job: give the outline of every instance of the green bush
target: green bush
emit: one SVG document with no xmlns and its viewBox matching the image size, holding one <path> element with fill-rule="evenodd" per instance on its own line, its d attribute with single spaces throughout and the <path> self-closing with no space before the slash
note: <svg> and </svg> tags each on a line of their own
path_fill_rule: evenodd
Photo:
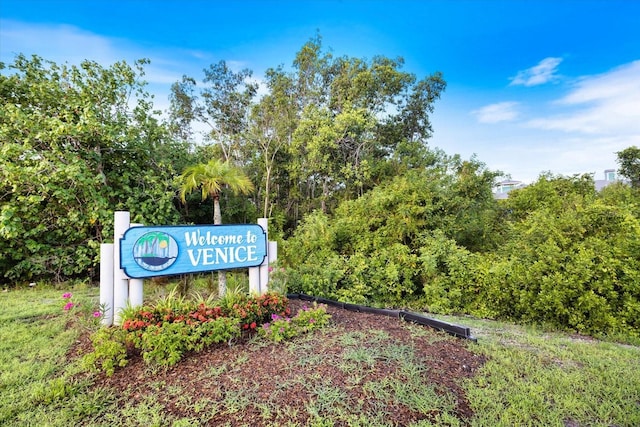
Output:
<svg viewBox="0 0 640 427">
<path fill-rule="evenodd" d="M 210 305 L 208 300 L 189 301 L 173 292 L 158 301 L 155 305 L 139 307 L 129 307 L 122 312 L 122 327 L 102 328 L 92 336 L 94 351 L 83 358 L 86 369 L 101 369 L 108 375 L 112 375 L 116 367 L 127 365 L 127 349 L 140 351 L 145 362 L 162 366 L 173 366 L 189 351 L 199 351 L 214 344 L 230 342 L 244 331 L 252 331 L 275 316 L 287 317 L 290 313 L 287 297 L 270 292 L 259 296 L 249 296 L 239 293 L 229 292 L 227 296 L 217 301 L 219 305 Z"/>
<path fill-rule="evenodd" d="M 465 249 L 458 246 L 454 240 L 447 238 L 440 230 L 422 236 L 419 261 L 419 272 L 423 285 L 423 301 L 427 310 L 438 313 L 459 313 L 468 311 L 477 298 L 476 290 L 473 285 L 475 279 L 474 275 L 475 259 L 471 253 Z"/>
<path fill-rule="evenodd" d="M 205 347 L 217 343 L 226 342 L 240 335 L 236 319 L 225 317 L 193 325 L 185 322 L 164 322 L 160 326 L 150 325 L 141 334 L 133 335 L 133 342 L 136 347 L 141 350 L 144 361 L 162 366 L 172 366 L 180 360 L 187 351 L 200 351 Z"/>
<path fill-rule="evenodd" d="M 319 260 L 315 261 L 311 259 L 304 263 L 287 269 L 287 277 L 288 291 L 292 293 L 302 293 L 310 295 L 323 296 L 335 299 L 339 299 L 340 295 L 337 290 L 338 284 L 343 282 L 344 277 L 347 275 L 348 269 L 344 259 L 336 255 L 334 255 L 323 260 Z M 362 295 L 363 291 L 357 294 Z M 314 258 L 311 254 L 309 258 Z"/>
<path fill-rule="evenodd" d="M 289 290 L 360 304 L 405 306 L 409 304 L 434 312 L 472 314 L 478 316 L 538 323 L 595 335 L 640 336 L 640 223 L 637 213 L 640 205 L 640 192 L 621 185 L 608 187 L 601 194 L 596 193 L 591 176 L 561 177 L 543 175 L 535 184 L 513 192 L 497 206 L 486 198 L 486 175 L 465 164 L 454 166 L 455 174 L 445 173 L 439 168 L 408 174 L 378 187 L 356 200 L 345 202 L 338 207 L 333 218 L 318 212 L 308 216 L 284 248 Z"/>
<path fill-rule="evenodd" d="M 126 345 L 127 337 L 127 332 L 120 328 L 114 326 L 109 328 L 102 328 L 92 334 L 91 339 L 93 347 L 93 351 L 85 355 L 82 359 L 82 365 L 84 369 L 95 371 L 103 371 L 108 376 L 113 375 L 117 367 L 123 367 L 127 365 L 127 349 Z"/>
<path fill-rule="evenodd" d="M 285 317 L 275 314 L 272 315 L 271 322 L 263 324 L 262 328 L 258 329 L 260 335 L 274 342 L 279 342 L 293 338 L 304 333 L 308 333 L 314 330 L 325 327 L 328 323 L 331 317 L 326 311 L 325 306 L 314 303 L 313 308 L 303 307 L 293 318 Z"/>
<path fill-rule="evenodd" d="M 518 192 L 512 201 L 518 212 L 506 242 L 496 253 L 485 255 L 479 259 L 476 270 L 476 280 L 487 303 L 492 302 L 491 311 L 498 317 L 546 324 L 556 328 L 569 329 L 594 335 L 617 334 L 640 336 L 640 260 L 635 254 L 640 253 L 640 223 L 634 214 L 635 204 L 610 205 L 607 201 L 615 199 L 610 191 L 605 199 L 598 199 L 589 192 L 585 196 L 579 190 L 583 190 L 582 179 L 574 184 L 575 189 L 565 181 L 554 186 L 543 180 L 527 191 L 538 194 L 540 185 L 546 192 L 546 201 L 537 208 L 525 205 L 522 194 Z M 556 187 L 556 193 L 548 189 Z"/>
</svg>

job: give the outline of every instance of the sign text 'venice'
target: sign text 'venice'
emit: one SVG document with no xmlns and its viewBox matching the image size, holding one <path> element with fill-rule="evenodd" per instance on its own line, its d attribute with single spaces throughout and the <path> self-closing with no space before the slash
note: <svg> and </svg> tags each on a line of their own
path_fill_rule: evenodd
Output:
<svg viewBox="0 0 640 427">
<path fill-rule="evenodd" d="M 240 268 L 260 266 L 267 255 L 266 233 L 258 224 L 244 225 L 133 227 L 127 230 L 120 242 L 120 266 L 130 278 L 138 278 Z"/>
</svg>

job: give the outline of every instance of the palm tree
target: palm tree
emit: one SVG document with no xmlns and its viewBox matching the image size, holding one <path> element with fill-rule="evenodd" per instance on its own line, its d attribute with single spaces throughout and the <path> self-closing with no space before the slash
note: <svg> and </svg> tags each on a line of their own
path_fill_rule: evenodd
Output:
<svg viewBox="0 0 640 427">
<path fill-rule="evenodd" d="M 213 217 L 215 225 L 222 224 L 222 218 L 219 200 L 223 188 L 228 188 L 235 194 L 247 194 L 253 191 L 254 187 L 251 181 L 240 168 L 231 165 L 228 161 L 224 162 L 215 158 L 207 163 L 187 167 L 181 176 L 180 196 L 183 203 L 186 203 L 185 196 L 200 187 L 203 201 L 210 197 L 213 201 Z M 218 288 L 219 296 L 224 296 L 226 292 L 226 274 L 221 270 L 218 274 Z"/>
</svg>

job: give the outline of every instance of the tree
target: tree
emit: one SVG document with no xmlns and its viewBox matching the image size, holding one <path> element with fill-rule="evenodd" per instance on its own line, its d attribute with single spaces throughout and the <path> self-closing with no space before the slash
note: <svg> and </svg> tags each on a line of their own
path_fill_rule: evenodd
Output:
<svg viewBox="0 0 640 427">
<path fill-rule="evenodd" d="M 182 80 L 172 85 L 170 98 L 171 104 L 170 111 L 171 121 L 177 133 L 184 137 L 190 137 L 192 133 L 191 126 L 194 121 L 206 124 L 210 131 L 205 137 L 218 147 L 225 161 L 239 161 L 239 150 L 240 138 L 246 130 L 249 110 L 258 88 L 257 83 L 251 81 L 252 72 L 246 68 L 238 72 L 231 70 L 225 61 L 220 61 L 204 70 L 205 75 L 203 88 L 197 93 L 196 88 L 196 80 L 187 76 L 183 76 Z"/>
<path fill-rule="evenodd" d="M 318 37 L 309 41 L 298 54 L 294 63 L 294 72 L 299 75 L 298 81 L 306 82 L 305 93 L 314 93 L 313 100 L 300 110 L 300 121 L 293 140 L 292 177 L 300 179 L 306 194 L 320 202 L 310 205 L 327 210 L 331 206 L 335 207 L 339 201 L 357 197 L 381 182 L 396 175 L 397 171 L 385 167 L 400 153 L 397 148 L 405 141 L 416 141 L 424 146 L 430 135 L 429 114 L 445 86 L 440 74 L 436 73 L 419 81 L 414 74 L 402 71 L 404 59 L 377 56 L 370 60 L 347 57 L 337 57 L 323 53 L 321 41 Z"/>
<path fill-rule="evenodd" d="M 186 168 L 180 178 L 180 196 L 183 203 L 186 203 L 186 195 L 199 188 L 201 190 L 202 200 L 209 198 L 213 200 L 214 212 L 213 218 L 216 225 L 222 224 L 222 218 L 219 200 L 224 187 L 228 188 L 235 194 L 241 193 L 246 194 L 250 193 L 254 188 L 251 181 L 240 168 L 232 166 L 228 160 L 224 162 L 214 159 L 205 164 L 199 164 Z M 219 272 L 219 295 L 222 296 L 226 293 L 226 274 L 223 272 Z"/>
<path fill-rule="evenodd" d="M 211 126 L 213 140 L 220 149 L 219 156 L 253 171 L 258 192 L 254 202 L 269 217 L 275 212 L 293 229 L 303 216 L 317 208 L 329 213 L 343 200 L 357 198 L 380 183 L 397 175 L 399 169 L 418 168 L 434 163 L 432 153 L 425 149 L 431 130 L 429 115 L 446 85 L 439 72 L 419 80 L 414 74 L 403 71 L 404 59 L 377 56 L 370 60 L 347 57 L 336 57 L 324 51 L 320 36 L 316 36 L 303 45 L 295 57 L 290 71 L 279 67 L 267 70 L 265 78 L 266 93 L 259 98 L 249 70 L 234 72 L 223 62 L 211 66 L 205 73 L 204 86 L 200 91 L 195 91 L 195 80 L 186 76 L 172 88 L 172 122 L 179 135 L 188 135 L 188 124 L 194 120 Z"/>
<path fill-rule="evenodd" d="M 174 174 L 174 161 L 186 154 L 185 146 L 170 141 L 167 131 L 154 114 L 151 99 L 142 80 L 146 60 L 137 61 L 133 67 L 122 61 L 106 67 L 89 60 L 77 65 L 59 65 L 36 56 L 29 58 L 19 54 L 9 66 L 0 65 L 0 166 L 0 280 L 64 279 L 76 276 L 95 276 L 100 242 L 113 238 L 113 210 L 131 210 L 135 222 L 150 224 L 174 223 L 179 217 L 173 203 L 174 192 L 170 185 Z"/>
<path fill-rule="evenodd" d="M 251 158 L 255 149 L 260 155 L 256 162 L 259 166 L 262 177 L 263 187 L 262 201 L 263 207 L 263 217 L 268 218 L 273 210 L 272 197 L 272 190 L 278 165 L 282 165 L 282 158 L 291 142 L 296 123 L 295 95 L 290 78 L 280 69 L 275 70 L 271 69 L 266 72 L 266 84 L 269 89 L 269 93 L 262 97 L 261 101 L 253 106 L 250 117 L 247 139 L 245 143 L 245 158 Z"/>
<path fill-rule="evenodd" d="M 617 162 L 620 166 L 619 173 L 631 181 L 631 185 L 635 188 L 640 188 L 640 148 L 635 146 L 631 146 L 617 153 Z"/>
</svg>

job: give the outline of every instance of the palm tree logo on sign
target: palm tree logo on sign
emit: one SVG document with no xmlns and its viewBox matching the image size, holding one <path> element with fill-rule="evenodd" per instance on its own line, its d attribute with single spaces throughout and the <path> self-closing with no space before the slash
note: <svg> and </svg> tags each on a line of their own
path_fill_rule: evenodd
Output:
<svg viewBox="0 0 640 427">
<path fill-rule="evenodd" d="M 133 249 L 134 261 L 142 268 L 149 271 L 161 271 L 171 266 L 176 260 L 178 256 L 178 244 L 172 236 L 166 233 L 158 231 L 154 231 L 143 234 L 135 243 Z"/>
</svg>

